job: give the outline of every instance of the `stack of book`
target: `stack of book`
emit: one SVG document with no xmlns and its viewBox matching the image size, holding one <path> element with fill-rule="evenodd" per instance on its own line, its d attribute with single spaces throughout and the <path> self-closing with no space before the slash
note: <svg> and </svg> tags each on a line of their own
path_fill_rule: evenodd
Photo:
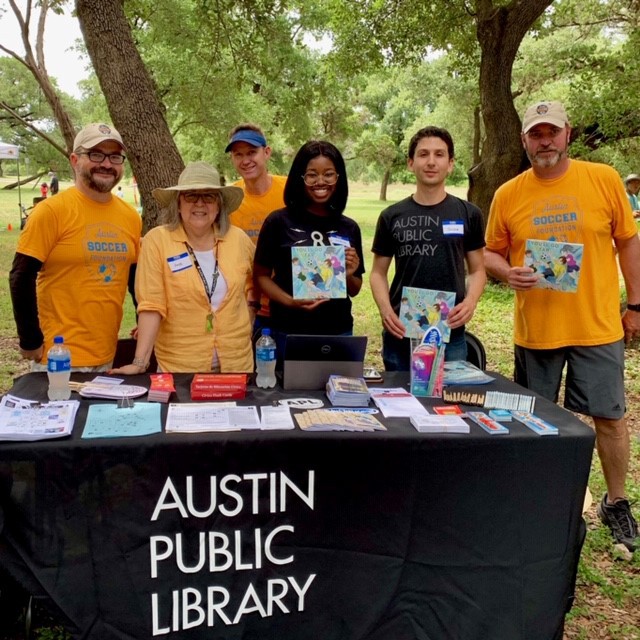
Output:
<svg viewBox="0 0 640 640">
<path fill-rule="evenodd" d="M 338 375 L 331 375 L 326 386 L 326 394 L 330 401 L 334 406 L 357 407 L 366 407 L 369 403 L 369 391 L 364 378 L 347 377 Z"/>
<path fill-rule="evenodd" d="M 175 391 L 173 375 L 169 373 L 162 373 L 160 374 L 150 374 L 151 384 L 148 394 L 148 401 L 157 402 L 168 402 L 170 395 Z"/>
<path fill-rule="evenodd" d="M 191 400 L 229 400 L 242 399 L 246 397 L 247 374 L 243 373 L 236 374 L 195 374 L 191 384 Z"/>
</svg>

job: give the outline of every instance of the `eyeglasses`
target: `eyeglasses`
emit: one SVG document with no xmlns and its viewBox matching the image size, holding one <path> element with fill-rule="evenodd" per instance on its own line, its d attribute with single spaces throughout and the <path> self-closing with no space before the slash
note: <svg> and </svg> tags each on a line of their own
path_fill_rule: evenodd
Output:
<svg viewBox="0 0 640 640">
<path fill-rule="evenodd" d="M 311 173 L 307 173 L 302 176 L 304 181 L 305 185 L 310 186 L 316 185 L 321 178 L 323 183 L 329 186 L 336 184 L 339 176 L 339 174 L 335 172 L 327 172 L 322 174 Z"/>
<path fill-rule="evenodd" d="M 200 199 L 206 204 L 210 204 L 214 203 L 217 199 L 217 193 L 186 192 L 182 194 L 185 201 L 189 203 L 197 203 Z"/>
<path fill-rule="evenodd" d="M 87 155 L 90 161 L 96 163 L 102 163 L 107 157 L 112 165 L 120 165 L 124 163 L 126 156 L 116 153 L 110 154 L 106 154 L 101 152 L 95 151 L 89 152 L 80 152 L 76 155 Z"/>
</svg>

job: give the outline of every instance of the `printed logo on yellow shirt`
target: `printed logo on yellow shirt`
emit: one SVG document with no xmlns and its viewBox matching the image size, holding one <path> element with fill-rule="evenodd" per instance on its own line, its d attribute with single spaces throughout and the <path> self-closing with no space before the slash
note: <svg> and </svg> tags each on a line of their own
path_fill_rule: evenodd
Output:
<svg viewBox="0 0 640 640">
<path fill-rule="evenodd" d="M 533 214 L 531 222 L 532 226 L 529 237 L 544 240 L 552 240 L 558 242 L 576 242 L 582 234 L 584 214 L 579 207 L 578 199 L 574 196 L 551 196 L 534 203 Z"/>
<path fill-rule="evenodd" d="M 102 223 L 87 226 L 86 231 L 84 247 L 85 263 L 95 280 L 103 284 L 109 284 L 115 281 L 128 278 L 129 266 L 131 261 L 130 252 L 126 237 L 122 229 L 114 225 Z"/>
</svg>

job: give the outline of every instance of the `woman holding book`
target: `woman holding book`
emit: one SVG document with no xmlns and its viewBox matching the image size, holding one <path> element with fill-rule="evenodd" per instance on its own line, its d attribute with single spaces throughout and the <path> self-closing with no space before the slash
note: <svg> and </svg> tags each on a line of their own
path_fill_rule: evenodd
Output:
<svg viewBox="0 0 640 640">
<path fill-rule="evenodd" d="M 149 231 L 143 239 L 136 275 L 136 290 L 138 321 L 136 352 L 132 364 L 111 371 L 122 374 L 137 374 L 146 370 L 153 348 L 161 372 L 253 372 L 251 333 L 254 302 L 252 272 L 254 245 L 244 231 L 230 225 L 229 214 L 238 208 L 243 198 L 243 190 L 237 187 L 221 187 L 217 170 L 203 162 L 187 164 L 176 186 L 154 189 L 153 196 L 163 208 L 164 224 Z"/>
<path fill-rule="evenodd" d="M 285 208 L 272 212 L 264 222 L 258 239 L 254 263 L 254 277 L 256 284 L 270 299 L 272 334 L 276 338 L 278 357 L 283 358 L 285 338 L 289 334 L 314 334 L 351 335 L 353 330 L 350 298 L 358 294 L 361 288 L 364 263 L 360 230 L 356 222 L 344 215 L 348 194 L 348 187 L 345 163 L 338 149 L 331 143 L 324 141 L 309 141 L 302 146 L 293 161 L 284 190 Z M 336 254 L 344 252 L 344 273 L 346 294 L 339 298 L 323 297 L 311 299 L 299 299 L 293 296 L 293 272 L 298 277 L 309 277 L 307 268 L 300 271 L 291 248 L 316 247 L 321 265 L 327 260 L 336 261 Z M 327 287 L 327 296 L 332 295 Z"/>
</svg>

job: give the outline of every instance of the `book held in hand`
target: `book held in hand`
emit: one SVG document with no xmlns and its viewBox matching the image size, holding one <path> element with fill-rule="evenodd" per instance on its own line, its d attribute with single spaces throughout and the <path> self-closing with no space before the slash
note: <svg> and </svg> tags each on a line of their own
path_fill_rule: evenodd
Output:
<svg viewBox="0 0 640 640">
<path fill-rule="evenodd" d="M 537 278 L 536 288 L 551 289 L 557 291 L 573 293 L 577 292 L 583 255 L 583 244 L 527 239 L 525 249 L 524 266 L 530 267 L 534 270 L 534 274 Z"/>
<path fill-rule="evenodd" d="M 293 298 L 305 300 L 325 298 L 334 299 L 347 298 L 346 275 L 346 262 L 344 246 L 312 246 L 308 247 L 291 247 L 292 292 Z"/>
</svg>

